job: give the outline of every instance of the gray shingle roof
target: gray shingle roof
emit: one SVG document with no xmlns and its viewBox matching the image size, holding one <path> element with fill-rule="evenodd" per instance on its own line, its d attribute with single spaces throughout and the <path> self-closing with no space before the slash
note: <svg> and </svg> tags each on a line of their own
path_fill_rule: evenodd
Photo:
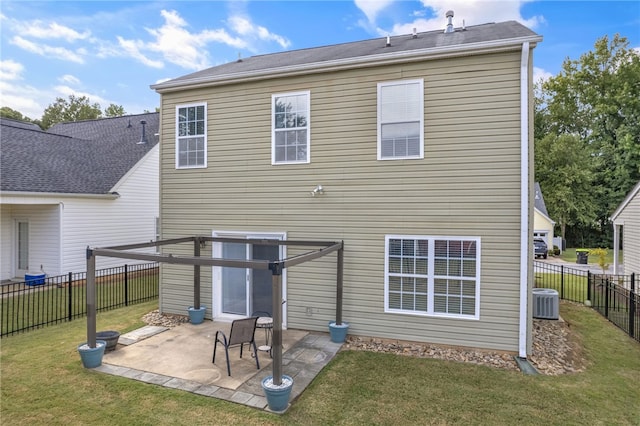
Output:
<svg viewBox="0 0 640 426">
<path fill-rule="evenodd" d="M 546 216 L 549 217 L 544 200 L 542 193 L 541 188 L 538 182 L 534 182 L 534 207 L 537 209 Z"/>
<path fill-rule="evenodd" d="M 419 33 L 415 38 L 410 34 L 390 37 L 390 46 L 386 46 L 386 37 L 348 43 L 255 56 L 206 69 L 151 86 L 160 91 L 165 88 L 170 88 L 196 81 L 214 80 L 239 74 L 266 73 L 270 70 L 275 70 L 298 66 L 317 64 L 334 61 L 360 59 L 365 60 L 402 53 L 453 48 L 457 46 L 472 46 L 479 43 L 488 43 L 507 40 L 519 40 L 525 38 L 540 42 L 541 37 L 515 20 L 506 22 L 486 24 L 466 27 L 464 31 L 457 27 L 455 32 L 446 34 L 441 30 Z"/>
<path fill-rule="evenodd" d="M 12 120 L 0 119 L 0 190 L 5 191 L 93 194 L 107 194 L 113 187 L 158 141 L 159 113 L 147 113 L 138 115 L 57 124 L 51 128 L 47 132 L 15 124 Z M 147 144 L 136 144 L 141 140 L 142 128 L 140 120 L 146 120 Z"/>
</svg>

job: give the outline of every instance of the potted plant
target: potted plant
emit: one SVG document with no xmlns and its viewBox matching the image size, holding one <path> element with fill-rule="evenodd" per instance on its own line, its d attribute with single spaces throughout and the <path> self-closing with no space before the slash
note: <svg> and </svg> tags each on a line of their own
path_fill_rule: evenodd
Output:
<svg viewBox="0 0 640 426">
<path fill-rule="evenodd" d="M 77 348 L 81 358 L 84 368 L 96 368 L 102 364 L 102 360 L 107 344 L 107 342 L 103 340 L 96 340 L 96 345 L 92 348 L 87 342 L 80 344 Z"/>
<path fill-rule="evenodd" d="M 293 380 L 290 376 L 282 374 L 281 377 L 281 383 L 279 384 L 274 383 L 273 376 L 268 376 L 263 379 L 261 383 L 268 403 L 269 409 L 275 412 L 282 412 L 288 407 L 290 396 L 293 385 Z"/>
<path fill-rule="evenodd" d="M 198 307 L 190 306 L 188 309 L 188 314 L 190 322 L 195 325 L 197 324 L 201 324 L 204 320 L 206 309 L 205 305 L 201 305 Z"/>
</svg>

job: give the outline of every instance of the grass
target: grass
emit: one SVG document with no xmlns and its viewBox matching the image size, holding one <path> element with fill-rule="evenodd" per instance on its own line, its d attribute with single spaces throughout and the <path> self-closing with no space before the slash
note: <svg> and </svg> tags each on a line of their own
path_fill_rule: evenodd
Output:
<svg viewBox="0 0 640 426">
<path fill-rule="evenodd" d="M 561 253 L 559 257 L 563 260 L 575 263 L 577 259 L 576 248 L 567 248 Z M 613 249 L 607 249 L 607 254 L 605 258 L 605 262 L 610 265 L 614 264 L 613 263 Z M 598 256 L 589 255 L 588 258 L 588 263 L 596 265 L 598 264 Z M 623 253 L 621 249 L 619 252 L 619 262 L 622 263 L 623 261 Z"/>
<path fill-rule="evenodd" d="M 253 424 L 318 425 L 476 424 L 563 425 L 599 424 L 640 425 L 640 389 L 637 385 L 640 369 L 640 346 L 592 310 L 576 304 L 561 303 L 561 314 L 579 336 L 590 364 L 586 372 L 556 377 L 530 376 L 481 366 L 376 353 L 343 351 L 327 366 L 285 414 L 280 416 L 232 403 L 83 369 L 75 347 L 85 339 L 85 321 L 75 321 L 2 339 L 0 358 L 2 403 L 0 413 L 3 424 L 20 425 L 122 425 Z M 156 307 L 156 303 L 146 303 L 98 314 L 98 328 L 128 331 L 141 326 L 140 316 Z"/>
</svg>

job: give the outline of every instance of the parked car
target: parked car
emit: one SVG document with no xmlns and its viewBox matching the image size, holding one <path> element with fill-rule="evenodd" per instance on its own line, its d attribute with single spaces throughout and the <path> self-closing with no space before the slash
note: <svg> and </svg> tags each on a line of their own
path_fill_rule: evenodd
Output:
<svg viewBox="0 0 640 426">
<path fill-rule="evenodd" d="M 547 258 L 548 254 L 548 249 L 546 244 L 544 240 L 538 239 L 534 239 L 534 257 L 536 258 L 541 257 L 545 259 Z"/>
</svg>

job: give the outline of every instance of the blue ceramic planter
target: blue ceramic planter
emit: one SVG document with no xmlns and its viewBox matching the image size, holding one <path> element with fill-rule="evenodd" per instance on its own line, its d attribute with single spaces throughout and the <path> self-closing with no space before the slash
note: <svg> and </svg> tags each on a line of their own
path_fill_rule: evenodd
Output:
<svg viewBox="0 0 640 426">
<path fill-rule="evenodd" d="M 195 308 L 191 305 L 188 309 L 188 313 L 190 321 L 193 324 L 201 324 L 204 320 L 206 309 L 205 305 L 200 305 L 200 309 L 193 309 Z"/>
<path fill-rule="evenodd" d="M 103 356 L 107 345 L 106 341 L 102 340 L 96 340 L 96 348 L 90 348 L 87 343 L 80 344 L 77 349 L 79 353 L 84 367 L 87 368 L 95 368 L 101 365 Z"/>
<path fill-rule="evenodd" d="M 345 342 L 349 327 L 348 323 L 343 321 L 341 325 L 338 325 L 334 322 L 330 322 L 329 325 L 330 336 L 330 340 L 335 343 L 343 343 Z"/>
<path fill-rule="evenodd" d="M 270 410 L 277 412 L 282 412 L 288 407 L 290 396 L 293 385 L 293 379 L 287 375 L 282 375 L 282 385 L 275 387 L 272 384 L 273 376 L 268 376 L 262 380 L 262 385 L 267 401 Z"/>
</svg>

